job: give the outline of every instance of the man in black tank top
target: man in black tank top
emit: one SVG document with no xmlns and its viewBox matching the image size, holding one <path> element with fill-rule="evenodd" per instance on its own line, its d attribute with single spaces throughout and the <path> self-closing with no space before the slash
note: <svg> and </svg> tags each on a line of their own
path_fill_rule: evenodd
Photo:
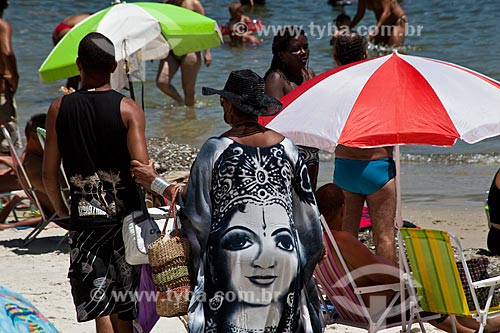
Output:
<svg viewBox="0 0 500 333">
<path fill-rule="evenodd" d="M 113 43 L 100 33 L 90 33 L 80 41 L 77 63 L 82 81 L 82 89 L 71 94 L 57 99 L 50 106 L 47 117 L 47 135 L 44 164 L 44 182 L 53 205 L 60 217 L 70 215 L 70 240 L 71 253 L 69 275 L 78 322 L 96 319 L 96 332 L 132 332 L 132 322 L 136 313 L 136 302 L 131 296 L 138 284 L 139 278 L 139 266 L 130 266 L 125 262 L 121 225 L 122 218 L 131 211 L 140 209 L 140 200 L 137 188 L 130 172 L 130 160 L 135 159 L 148 163 L 145 136 L 145 119 L 143 110 L 132 100 L 111 89 L 110 84 L 110 75 L 116 67 Z M 61 158 L 70 183 L 71 199 L 70 213 L 65 206 L 59 190 L 58 177 Z"/>
</svg>

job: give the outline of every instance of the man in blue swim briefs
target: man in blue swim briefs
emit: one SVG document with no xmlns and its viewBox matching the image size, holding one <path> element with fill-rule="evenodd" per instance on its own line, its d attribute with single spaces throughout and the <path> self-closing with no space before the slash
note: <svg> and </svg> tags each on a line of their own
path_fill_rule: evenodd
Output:
<svg viewBox="0 0 500 333">
<path fill-rule="evenodd" d="M 392 263 L 396 262 L 395 250 L 394 231 L 393 227 L 396 207 L 395 166 L 393 159 L 393 147 L 365 148 L 354 148 L 338 145 L 335 151 L 335 159 L 334 182 L 344 190 L 346 209 L 342 229 L 350 233 L 357 238 L 359 225 L 363 206 L 366 200 L 373 228 L 373 238 L 377 256 L 383 256 Z M 365 38 L 355 33 L 341 34 L 336 40 L 334 46 L 334 60 L 338 66 L 362 60 L 367 58 L 367 42 Z"/>
</svg>

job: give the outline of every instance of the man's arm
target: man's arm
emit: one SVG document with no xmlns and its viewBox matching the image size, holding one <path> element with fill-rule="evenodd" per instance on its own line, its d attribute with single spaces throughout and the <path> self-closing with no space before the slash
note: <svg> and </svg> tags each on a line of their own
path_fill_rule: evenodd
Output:
<svg viewBox="0 0 500 333">
<path fill-rule="evenodd" d="M 59 217 L 65 217 L 69 215 L 66 205 L 64 203 L 60 189 L 59 179 L 61 158 L 58 146 L 58 139 L 56 129 L 56 122 L 62 98 L 62 96 L 53 102 L 48 110 L 46 124 L 46 131 L 47 135 L 44 153 L 43 170 L 43 180 L 46 190 L 46 192 L 56 212 Z"/>
<path fill-rule="evenodd" d="M 382 284 L 399 283 L 399 269 L 382 257 L 376 256 L 362 243 L 348 232 L 338 231 L 334 235 L 336 241 L 348 266 L 350 267 L 351 271 L 363 267 L 373 265 L 384 265 L 384 270 L 379 272 L 372 272 L 365 277 L 368 278 L 375 284 Z"/>
<path fill-rule="evenodd" d="M 364 16 L 366 9 L 366 0 L 359 0 L 358 2 L 357 11 L 350 25 L 350 29 L 354 28 Z"/>
<path fill-rule="evenodd" d="M 132 160 L 137 160 L 144 164 L 148 163 L 149 159 L 147 151 L 145 135 L 145 118 L 144 111 L 132 100 L 128 98 L 123 98 L 120 105 L 122 119 L 127 129 L 127 146 Z"/>
<path fill-rule="evenodd" d="M 0 18 L 0 49 L 2 60 L 4 64 L 6 72 L 2 73 L 4 78 L 9 84 L 9 88 L 14 95 L 18 85 L 19 77 L 17 69 L 17 64 L 15 55 L 13 51 L 11 42 L 12 38 L 12 28 L 9 22 Z"/>
</svg>

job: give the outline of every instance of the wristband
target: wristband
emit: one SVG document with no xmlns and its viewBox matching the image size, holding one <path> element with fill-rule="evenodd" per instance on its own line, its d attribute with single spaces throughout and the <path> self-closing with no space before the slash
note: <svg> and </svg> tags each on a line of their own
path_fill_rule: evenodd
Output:
<svg viewBox="0 0 500 333">
<path fill-rule="evenodd" d="M 183 207 L 184 205 L 182 194 L 184 190 L 185 186 L 185 184 L 184 186 L 183 184 L 179 186 L 178 197 L 178 201 L 177 201 L 180 206 Z"/>
<path fill-rule="evenodd" d="M 165 195 L 164 194 L 165 189 L 172 184 L 162 178 L 158 177 L 156 177 L 151 184 L 150 187 L 152 191 L 160 195 L 161 196 Z"/>
</svg>

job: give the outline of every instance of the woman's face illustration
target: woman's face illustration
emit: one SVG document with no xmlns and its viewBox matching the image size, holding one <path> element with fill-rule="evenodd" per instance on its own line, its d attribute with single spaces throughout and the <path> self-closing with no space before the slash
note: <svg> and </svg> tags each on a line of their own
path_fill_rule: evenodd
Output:
<svg viewBox="0 0 500 333">
<path fill-rule="evenodd" d="M 216 268 L 214 274 L 219 275 L 223 283 L 227 283 L 227 291 L 235 292 L 239 301 L 256 305 L 267 305 L 287 294 L 291 284 L 296 276 L 298 262 L 295 245 L 287 213 L 281 205 L 263 206 L 248 204 L 244 212 L 238 211 L 233 215 L 215 248 L 217 258 L 221 259 Z"/>
</svg>

